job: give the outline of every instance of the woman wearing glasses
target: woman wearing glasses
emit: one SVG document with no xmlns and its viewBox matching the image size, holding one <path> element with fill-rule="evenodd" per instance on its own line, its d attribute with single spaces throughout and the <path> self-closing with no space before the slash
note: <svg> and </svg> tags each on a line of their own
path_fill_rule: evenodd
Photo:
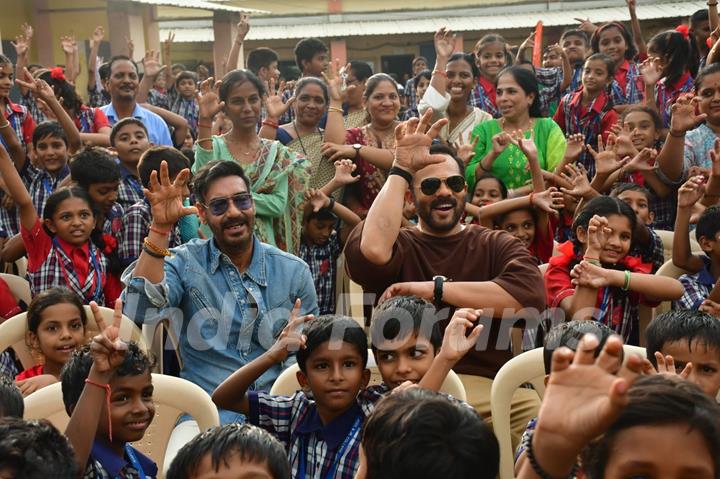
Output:
<svg viewBox="0 0 720 479">
<path fill-rule="evenodd" d="M 541 117 L 538 95 L 537 81 L 533 73 L 515 65 L 504 70 L 498 75 L 497 92 L 497 104 L 501 114 L 501 118 L 486 121 L 476 126 L 472 133 L 472 137 L 478 137 L 474 155 L 466 167 L 466 177 L 470 191 L 474 191 L 475 179 L 486 173 L 491 173 L 498 178 L 510 189 L 522 189 L 524 195 L 530 191 L 525 185 L 531 179 L 527 156 L 510 140 L 514 136 L 521 136 L 527 139 L 533 139 L 537 149 L 540 167 L 544 170 L 553 171 L 561 164 L 567 147 L 566 140 L 561 129 L 552 119 Z M 518 196 L 517 191 L 509 196 Z"/>
<path fill-rule="evenodd" d="M 310 172 L 310 163 L 303 157 L 297 155 L 277 141 L 260 138 L 257 133 L 265 88 L 255 75 L 246 70 L 234 70 L 225 75 L 221 82 L 213 83 L 211 78 L 202 83 L 199 105 L 198 138 L 196 143 L 195 160 L 192 169 L 194 173 L 211 160 L 235 161 L 241 165 L 249 178 L 256 211 L 254 231 L 260 241 L 270 244 L 293 254 L 297 254 L 302 226 L 302 206 Z M 211 135 L 212 122 L 216 114 L 222 111 L 233 124 L 232 130 L 220 136 Z M 209 235 L 210 231 L 205 227 L 204 232 Z"/>
</svg>

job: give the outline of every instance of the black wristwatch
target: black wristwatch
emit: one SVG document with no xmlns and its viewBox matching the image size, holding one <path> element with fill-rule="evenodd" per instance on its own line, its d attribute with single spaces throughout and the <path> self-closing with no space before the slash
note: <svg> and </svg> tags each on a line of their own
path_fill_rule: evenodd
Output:
<svg viewBox="0 0 720 479">
<path fill-rule="evenodd" d="M 444 283 L 451 280 L 446 277 L 441 275 L 437 275 L 433 277 L 434 285 L 434 305 L 439 306 L 442 302 Z"/>
</svg>

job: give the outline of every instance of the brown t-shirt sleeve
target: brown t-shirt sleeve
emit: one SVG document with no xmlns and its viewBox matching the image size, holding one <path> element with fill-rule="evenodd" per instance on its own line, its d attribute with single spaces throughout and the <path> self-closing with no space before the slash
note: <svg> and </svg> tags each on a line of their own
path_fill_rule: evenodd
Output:
<svg viewBox="0 0 720 479">
<path fill-rule="evenodd" d="M 491 281 L 496 283 L 511 295 L 525 308 L 534 308 L 539 311 L 544 310 L 545 304 L 544 285 L 542 275 L 535 261 L 520 241 L 508 234 L 497 234 L 492 249 L 492 257 L 494 261 L 493 269 L 496 273 Z"/>
<path fill-rule="evenodd" d="M 364 224 L 364 220 L 353 229 L 347 240 L 344 251 L 346 268 L 349 275 L 352 280 L 360 285 L 364 290 L 382 293 L 386 288 L 397 282 L 404 260 L 404 250 L 400 242 L 396 241 L 393 247 L 392 255 L 390 261 L 384 265 L 377 265 L 369 261 L 361 252 L 360 245 Z"/>
</svg>

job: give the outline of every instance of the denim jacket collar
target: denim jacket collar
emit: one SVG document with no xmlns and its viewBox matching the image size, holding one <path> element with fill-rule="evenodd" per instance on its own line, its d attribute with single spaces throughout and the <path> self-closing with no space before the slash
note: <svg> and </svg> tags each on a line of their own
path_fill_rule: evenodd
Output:
<svg viewBox="0 0 720 479">
<path fill-rule="evenodd" d="M 250 265 L 244 273 L 257 284 L 263 287 L 267 287 L 266 261 L 265 256 L 266 251 L 262 243 L 253 235 L 253 252 Z M 221 257 L 228 257 L 218 248 L 214 238 L 210 241 L 210 258 L 209 271 L 214 274 L 220 265 Z"/>
</svg>

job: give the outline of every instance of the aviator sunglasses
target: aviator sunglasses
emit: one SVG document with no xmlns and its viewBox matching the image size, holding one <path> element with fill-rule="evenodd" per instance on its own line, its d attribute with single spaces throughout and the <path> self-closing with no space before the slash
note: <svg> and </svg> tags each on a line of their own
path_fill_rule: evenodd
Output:
<svg viewBox="0 0 720 479">
<path fill-rule="evenodd" d="M 240 193 L 229 197 L 212 199 L 207 205 L 200 203 L 204 208 L 209 210 L 212 215 L 216 216 L 220 216 L 226 213 L 229 208 L 230 201 L 232 201 L 236 208 L 240 210 L 248 210 L 252 208 L 253 202 L 252 194 L 247 193 Z"/>
<path fill-rule="evenodd" d="M 443 182 L 446 184 L 449 189 L 456 193 L 461 192 L 465 187 L 466 183 L 464 177 L 460 175 L 453 175 L 443 179 L 432 177 L 424 179 L 420 184 L 420 188 L 423 194 L 429 196 L 435 194 L 438 190 Z"/>
</svg>

